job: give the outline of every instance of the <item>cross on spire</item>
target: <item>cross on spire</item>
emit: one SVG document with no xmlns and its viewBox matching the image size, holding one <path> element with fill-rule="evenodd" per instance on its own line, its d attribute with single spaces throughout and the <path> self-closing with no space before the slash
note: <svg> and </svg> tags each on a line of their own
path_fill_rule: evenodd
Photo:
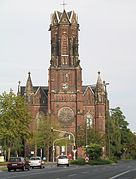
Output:
<svg viewBox="0 0 136 179">
<path fill-rule="evenodd" d="M 67 4 L 66 5 L 65 0 L 63 0 L 63 3 L 61 4 L 63 7 L 64 10 L 65 8 L 65 7 Z"/>
</svg>

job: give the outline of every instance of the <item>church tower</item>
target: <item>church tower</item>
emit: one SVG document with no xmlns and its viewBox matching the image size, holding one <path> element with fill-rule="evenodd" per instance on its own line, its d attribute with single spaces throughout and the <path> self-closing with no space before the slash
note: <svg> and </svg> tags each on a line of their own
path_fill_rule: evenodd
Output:
<svg viewBox="0 0 136 179">
<path fill-rule="evenodd" d="M 82 69 L 80 65 L 79 55 L 78 48 L 79 45 L 78 40 L 78 35 L 79 27 L 77 15 L 74 11 L 67 12 L 64 8 L 63 13 L 56 11 L 52 14 L 50 27 L 51 37 L 51 57 L 49 70 L 48 91 L 48 114 L 59 122 L 62 128 L 64 128 L 69 131 L 76 133 L 77 126 L 83 123 L 83 103 L 82 80 Z"/>
</svg>

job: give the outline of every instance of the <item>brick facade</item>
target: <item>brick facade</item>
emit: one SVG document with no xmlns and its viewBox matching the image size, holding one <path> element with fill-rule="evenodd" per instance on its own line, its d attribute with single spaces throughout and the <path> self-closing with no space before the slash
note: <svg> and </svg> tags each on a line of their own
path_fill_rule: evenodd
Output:
<svg viewBox="0 0 136 179">
<path fill-rule="evenodd" d="M 18 93 L 25 96 L 27 101 L 29 104 L 33 119 L 31 130 L 36 130 L 37 120 L 44 114 L 48 114 L 58 121 L 63 129 L 75 133 L 79 125 L 85 125 L 87 120 L 88 120 L 92 123 L 92 127 L 98 131 L 102 134 L 105 134 L 105 120 L 106 115 L 105 111 L 107 107 L 106 105 L 108 100 L 107 98 L 107 94 L 105 90 L 105 86 L 100 77 L 100 72 L 98 72 L 98 77 L 97 81 L 95 85 L 90 85 L 82 86 L 82 69 L 80 65 L 79 54 L 78 49 L 79 43 L 78 34 L 79 30 L 79 26 L 78 22 L 77 15 L 74 11 L 66 12 L 65 10 L 62 12 L 55 11 L 51 18 L 50 30 L 51 36 L 51 57 L 49 69 L 48 82 L 48 86 L 33 86 L 30 74 L 29 72 L 26 86 L 19 86 L 19 90 Z"/>
</svg>

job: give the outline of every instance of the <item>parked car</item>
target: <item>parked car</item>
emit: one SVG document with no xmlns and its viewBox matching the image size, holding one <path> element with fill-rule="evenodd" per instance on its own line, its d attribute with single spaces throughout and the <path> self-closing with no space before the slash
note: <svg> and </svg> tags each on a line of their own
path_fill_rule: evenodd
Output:
<svg viewBox="0 0 136 179">
<path fill-rule="evenodd" d="M 58 155 L 57 162 L 57 166 L 61 165 L 65 165 L 69 166 L 69 161 L 67 156 L 65 155 L 60 155 L 59 157 Z"/>
<path fill-rule="evenodd" d="M 45 167 L 45 162 L 41 159 L 43 158 L 36 156 L 38 157 L 32 157 L 29 159 L 29 163 L 32 168 L 36 167 L 43 168 Z"/>
<path fill-rule="evenodd" d="M 22 157 L 11 157 L 8 162 L 7 165 L 8 171 L 14 170 L 15 172 L 17 169 L 21 169 L 23 171 L 27 170 L 25 169 L 30 170 L 31 168 L 29 162 L 29 161 Z"/>
</svg>

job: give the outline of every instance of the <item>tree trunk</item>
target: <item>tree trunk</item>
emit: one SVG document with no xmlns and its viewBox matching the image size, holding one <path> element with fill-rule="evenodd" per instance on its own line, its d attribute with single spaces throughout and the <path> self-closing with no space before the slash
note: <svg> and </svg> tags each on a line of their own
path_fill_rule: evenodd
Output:
<svg viewBox="0 0 136 179">
<path fill-rule="evenodd" d="M 47 146 L 47 162 L 49 162 L 49 146 Z"/>
<path fill-rule="evenodd" d="M 8 147 L 8 161 L 10 159 L 11 149 L 11 147 Z"/>
<path fill-rule="evenodd" d="M 35 144 L 34 149 L 34 155 L 36 158 L 37 154 L 37 144 Z"/>
</svg>

